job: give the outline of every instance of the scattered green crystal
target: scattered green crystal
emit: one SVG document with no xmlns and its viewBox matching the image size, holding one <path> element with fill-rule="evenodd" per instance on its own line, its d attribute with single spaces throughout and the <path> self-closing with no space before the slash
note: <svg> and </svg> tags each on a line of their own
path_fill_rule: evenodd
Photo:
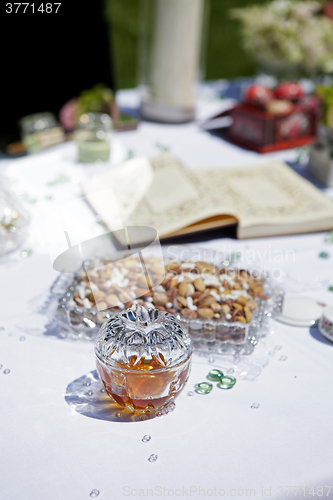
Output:
<svg viewBox="0 0 333 500">
<path fill-rule="evenodd" d="M 47 186 L 49 187 L 53 187 L 63 183 L 69 182 L 69 177 L 63 174 L 59 174 L 52 180 L 46 183 Z"/>
<path fill-rule="evenodd" d="M 22 258 L 26 258 L 30 256 L 31 256 L 32 252 L 32 250 L 28 249 L 24 249 L 26 250 L 22 250 L 21 255 Z"/>
<path fill-rule="evenodd" d="M 217 369 L 212 369 L 209 373 L 207 377 L 207 379 L 215 382 L 219 382 L 221 378 L 222 377 L 224 376 L 223 372 Z"/>
<path fill-rule="evenodd" d="M 195 391 L 199 394 L 209 394 L 213 388 L 213 384 L 206 382 L 202 382 L 198 384 L 197 383 Z"/>
<path fill-rule="evenodd" d="M 226 267 L 229 266 L 230 262 L 228 259 L 226 259 L 222 261 L 222 265 Z"/>
<path fill-rule="evenodd" d="M 219 383 L 217 385 L 218 388 L 223 389 L 228 389 L 232 388 L 235 384 L 236 382 L 236 378 L 227 376 L 222 376 Z"/>
<path fill-rule="evenodd" d="M 327 236 L 325 238 L 325 242 L 328 243 L 333 243 L 333 231 L 329 232 Z"/>
<path fill-rule="evenodd" d="M 324 251 L 320 253 L 319 256 L 321 258 L 327 259 L 331 256 L 326 252 Z"/>
<path fill-rule="evenodd" d="M 328 290 L 332 292 L 333 292 L 333 285 L 329 286 Z"/>
</svg>

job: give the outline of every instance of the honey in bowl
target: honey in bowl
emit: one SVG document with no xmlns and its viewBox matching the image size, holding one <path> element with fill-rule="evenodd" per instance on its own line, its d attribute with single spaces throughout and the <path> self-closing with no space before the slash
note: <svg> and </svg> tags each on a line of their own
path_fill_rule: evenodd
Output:
<svg viewBox="0 0 333 500">
<path fill-rule="evenodd" d="M 121 406 L 133 412 L 147 413 L 160 411 L 167 408 L 175 399 L 185 386 L 190 373 L 192 349 L 191 340 L 179 321 L 169 313 L 136 305 L 124 312 L 117 315 L 104 324 L 96 340 L 95 349 L 97 368 L 107 394 Z"/>
</svg>

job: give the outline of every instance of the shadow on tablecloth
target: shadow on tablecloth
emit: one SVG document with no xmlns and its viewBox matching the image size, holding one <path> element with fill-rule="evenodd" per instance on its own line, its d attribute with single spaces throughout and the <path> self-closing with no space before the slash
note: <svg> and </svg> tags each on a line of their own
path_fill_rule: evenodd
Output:
<svg viewBox="0 0 333 500">
<path fill-rule="evenodd" d="M 88 417 L 107 421 L 120 422 L 138 422 L 142 421 L 142 416 L 130 412 L 122 408 L 116 403 L 112 401 L 110 397 L 106 394 L 103 386 L 98 376 L 97 370 L 93 370 L 70 383 L 67 387 L 65 397 L 67 404 L 77 412 Z M 155 415 L 144 415 L 144 420 L 155 418 Z"/>
<path fill-rule="evenodd" d="M 310 328 L 310 333 L 313 338 L 318 341 L 333 347 L 333 343 L 331 342 L 322 335 L 321 334 L 317 326 L 314 326 Z"/>
</svg>

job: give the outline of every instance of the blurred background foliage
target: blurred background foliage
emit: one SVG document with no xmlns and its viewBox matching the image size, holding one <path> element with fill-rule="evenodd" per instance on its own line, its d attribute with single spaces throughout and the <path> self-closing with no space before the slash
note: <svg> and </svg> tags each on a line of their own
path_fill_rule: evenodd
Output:
<svg viewBox="0 0 333 500">
<path fill-rule="evenodd" d="M 251 75 L 256 72 L 255 62 L 243 51 L 239 34 L 239 21 L 230 18 L 229 13 L 230 9 L 257 4 L 269 3 L 269 0 L 209 0 L 209 18 L 208 22 L 205 73 L 205 79 L 210 80 L 224 78 L 232 78 Z M 105 13 L 107 22 L 110 27 L 112 51 L 114 59 L 114 69 L 118 88 L 134 88 L 137 84 L 138 51 L 142 0 L 105 0 Z"/>
</svg>

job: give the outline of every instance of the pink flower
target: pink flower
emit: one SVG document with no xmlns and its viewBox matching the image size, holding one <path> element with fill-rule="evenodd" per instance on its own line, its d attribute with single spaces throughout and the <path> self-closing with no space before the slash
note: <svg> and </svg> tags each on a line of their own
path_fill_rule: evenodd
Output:
<svg viewBox="0 0 333 500">
<path fill-rule="evenodd" d="M 78 101 L 77 98 L 73 98 L 67 102 L 63 105 L 59 112 L 59 119 L 61 123 L 61 124 L 65 129 L 67 131 L 72 131 L 76 127 L 77 117 L 77 105 Z"/>
</svg>

